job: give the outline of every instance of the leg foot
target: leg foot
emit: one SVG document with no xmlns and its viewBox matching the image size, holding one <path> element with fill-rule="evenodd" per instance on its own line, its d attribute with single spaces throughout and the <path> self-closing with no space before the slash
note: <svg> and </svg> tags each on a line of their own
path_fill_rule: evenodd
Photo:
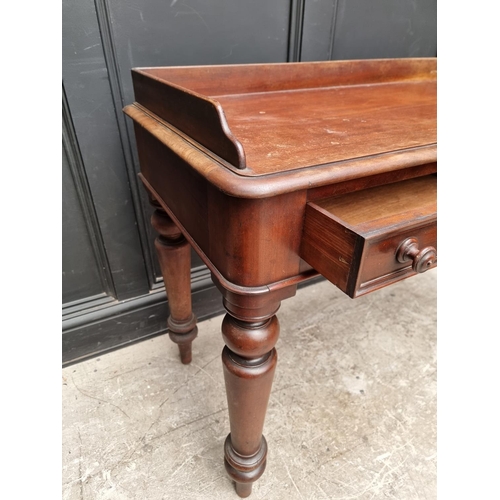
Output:
<svg viewBox="0 0 500 500">
<path fill-rule="evenodd" d="M 197 335 L 196 318 L 192 312 L 190 273 L 191 261 L 191 247 L 175 224 L 161 207 L 157 203 L 151 202 L 156 208 L 151 220 L 153 227 L 159 234 L 155 241 L 155 245 L 164 281 L 170 309 L 170 315 L 168 319 L 169 336 L 172 341 L 178 344 L 182 364 L 189 364 L 192 358 L 191 351 L 191 343 Z"/>
<path fill-rule="evenodd" d="M 179 345 L 179 351 L 182 364 L 187 364 L 191 363 L 192 359 L 192 349 L 191 347 L 192 343 L 188 343 L 190 344 Z"/>
<path fill-rule="evenodd" d="M 235 490 L 239 497 L 244 498 L 249 497 L 252 491 L 252 483 L 239 483 L 235 482 Z"/>
<path fill-rule="evenodd" d="M 198 330 L 196 326 L 196 317 L 192 314 L 189 320 L 182 323 L 176 322 L 171 315 L 168 319 L 167 323 L 169 328 L 169 337 L 174 343 L 178 344 L 182 364 L 189 364 L 192 359 L 192 341 L 196 338 Z"/>
</svg>

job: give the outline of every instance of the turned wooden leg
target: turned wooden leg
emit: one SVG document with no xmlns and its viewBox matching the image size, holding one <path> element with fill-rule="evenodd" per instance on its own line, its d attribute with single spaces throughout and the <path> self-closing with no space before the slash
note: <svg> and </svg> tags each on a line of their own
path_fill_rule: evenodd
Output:
<svg viewBox="0 0 500 500">
<path fill-rule="evenodd" d="M 191 261 L 191 247 L 173 221 L 161 207 L 153 200 L 152 203 L 156 208 L 151 219 L 152 226 L 160 235 L 154 240 L 164 281 L 170 309 L 170 315 L 168 319 L 169 336 L 172 341 L 178 344 L 182 364 L 189 364 L 192 358 L 191 349 L 192 342 L 197 335 L 196 318 L 192 312 L 190 273 Z"/>
<path fill-rule="evenodd" d="M 227 314 L 222 322 L 222 333 L 226 345 L 223 350 L 222 357 L 227 395 L 230 424 L 230 432 L 224 445 L 225 466 L 229 475 L 235 482 L 236 491 L 240 497 L 246 497 L 250 495 L 253 483 L 263 474 L 266 465 L 267 443 L 262 434 L 265 417 L 278 355 L 274 346 L 279 336 L 279 324 L 276 315 L 252 322 L 250 319 L 243 321 Z"/>
</svg>

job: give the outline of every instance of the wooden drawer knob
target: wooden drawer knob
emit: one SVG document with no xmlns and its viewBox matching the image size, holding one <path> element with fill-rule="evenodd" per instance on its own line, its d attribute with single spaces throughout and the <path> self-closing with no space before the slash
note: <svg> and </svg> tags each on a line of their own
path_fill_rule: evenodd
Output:
<svg viewBox="0 0 500 500">
<path fill-rule="evenodd" d="M 396 252 L 396 258 L 398 262 L 403 263 L 412 260 L 412 269 L 417 273 L 423 273 L 432 267 L 435 263 L 437 259 L 436 250 L 433 246 L 424 247 L 421 251 L 418 247 L 418 240 L 413 237 L 404 240 L 399 246 Z"/>
</svg>

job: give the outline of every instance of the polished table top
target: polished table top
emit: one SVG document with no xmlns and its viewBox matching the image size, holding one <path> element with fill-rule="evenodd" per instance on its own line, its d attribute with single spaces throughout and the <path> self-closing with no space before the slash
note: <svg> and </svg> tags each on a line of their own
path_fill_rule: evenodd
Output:
<svg viewBox="0 0 500 500">
<path fill-rule="evenodd" d="M 437 173 L 436 118 L 436 58 L 301 63 L 159 68 L 144 68 L 132 70 L 136 101 L 124 110 L 135 122 L 143 183 L 161 201 L 208 266 L 219 278 L 235 285 L 255 287 L 299 277 L 317 265 L 316 261 L 305 263 L 300 249 L 306 204 L 348 192 Z M 262 268 L 270 255 L 274 257 L 274 269 Z M 245 239 L 245 249 L 234 243 Z M 241 200 L 255 200 L 246 204 Z M 337 285 L 332 276 L 326 276 Z"/>
</svg>

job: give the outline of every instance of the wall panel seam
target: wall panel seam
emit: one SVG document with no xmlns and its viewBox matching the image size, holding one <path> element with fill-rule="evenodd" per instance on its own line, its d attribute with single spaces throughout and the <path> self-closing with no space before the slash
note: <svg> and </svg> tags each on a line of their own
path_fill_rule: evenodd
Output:
<svg viewBox="0 0 500 500">
<path fill-rule="evenodd" d="M 329 59 L 330 61 L 331 59 L 332 61 L 335 36 L 336 26 L 337 20 L 337 16 L 339 0 L 335 0 L 335 4 L 333 10 L 333 15 L 331 28 L 330 37 Z"/>
<path fill-rule="evenodd" d="M 297 62 L 301 60 L 302 43 L 303 33 L 304 18 L 305 0 L 291 0 L 290 5 L 290 20 L 289 31 L 288 54 L 288 62 Z"/>
<path fill-rule="evenodd" d="M 134 211 L 137 223 L 138 232 L 150 288 L 156 281 L 153 262 L 153 250 L 150 244 L 146 227 L 146 216 L 144 212 L 139 191 L 139 186 L 132 153 L 132 144 L 130 138 L 125 116 L 122 111 L 124 105 L 123 90 L 120 78 L 120 72 L 113 37 L 109 8 L 106 0 L 95 0 L 96 11 L 105 62 L 108 74 L 108 78 L 118 129 L 125 164 L 127 173 Z"/>
</svg>

